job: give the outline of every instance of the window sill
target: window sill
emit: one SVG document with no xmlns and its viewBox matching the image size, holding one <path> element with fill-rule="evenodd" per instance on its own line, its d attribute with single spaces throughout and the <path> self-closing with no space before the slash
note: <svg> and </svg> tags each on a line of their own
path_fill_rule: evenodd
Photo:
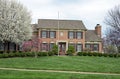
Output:
<svg viewBox="0 0 120 79">
<path fill-rule="evenodd" d="M 40 37 L 43 38 L 47 38 L 45 37 Z"/>
<path fill-rule="evenodd" d="M 55 37 L 50 37 L 50 39 L 55 39 Z"/>
</svg>

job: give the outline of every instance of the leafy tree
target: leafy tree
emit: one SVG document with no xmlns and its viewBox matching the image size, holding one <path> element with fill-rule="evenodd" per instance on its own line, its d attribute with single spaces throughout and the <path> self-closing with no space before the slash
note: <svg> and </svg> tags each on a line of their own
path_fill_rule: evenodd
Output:
<svg viewBox="0 0 120 79">
<path fill-rule="evenodd" d="M 32 28 L 30 22 L 31 24 L 31 15 L 29 11 L 28 11 L 26 7 L 23 6 L 20 2 L 13 0 L 0 0 L 0 41 L 4 43 L 4 50 L 6 53 L 9 49 L 9 44 L 10 42 L 14 42 L 14 43 L 18 44 L 22 42 L 31 38 L 32 34 Z"/>
<path fill-rule="evenodd" d="M 105 23 L 110 26 L 110 29 L 107 31 L 106 36 L 106 37 L 108 44 L 110 44 L 116 47 L 117 47 L 118 51 L 120 51 L 119 49 L 120 43 L 120 5 L 116 6 L 112 9 L 110 11 L 109 9 L 107 16 L 105 18 Z"/>
</svg>

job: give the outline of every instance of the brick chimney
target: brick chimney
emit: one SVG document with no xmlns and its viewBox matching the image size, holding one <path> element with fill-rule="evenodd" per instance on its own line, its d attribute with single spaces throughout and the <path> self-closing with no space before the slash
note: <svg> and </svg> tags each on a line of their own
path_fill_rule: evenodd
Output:
<svg viewBox="0 0 120 79">
<path fill-rule="evenodd" d="M 98 36 L 101 37 L 101 25 L 99 24 L 97 24 L 95 28 L 95 31 Z"/>
</svg>

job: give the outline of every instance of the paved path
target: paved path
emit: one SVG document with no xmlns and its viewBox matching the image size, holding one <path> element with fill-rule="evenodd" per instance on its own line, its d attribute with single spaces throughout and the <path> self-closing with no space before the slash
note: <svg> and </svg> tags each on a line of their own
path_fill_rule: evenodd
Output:
<svg viewBox="0 0 120 79">
<path fill-rule="evenodd" d="M 0 70 L 10 70 L 21 71 L 25 71 L 38 72 L 49 72 L 54 73 L 52 72 L 59 73 L 71 73 L 75 74 L 73 73 L 78 74 L 90 74 L 103 75 L 119 75 L 120 77 L 120 74 L 114 73 L 106 73 L 92 72 L 83 72 L 71 71 L 67 71 L 53 70 L 37 70 L 29 69 L 25 69 L 11 68 L 0 68 Z"/>
</svg>

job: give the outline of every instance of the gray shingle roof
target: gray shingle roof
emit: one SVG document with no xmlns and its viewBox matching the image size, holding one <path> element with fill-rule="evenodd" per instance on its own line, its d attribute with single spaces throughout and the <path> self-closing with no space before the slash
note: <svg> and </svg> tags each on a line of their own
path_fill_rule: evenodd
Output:
<svg viewBox="0 0 120 79">
<path fill-rule="evenodd" d="M 59 20 L 59 29 L 73 29 L 82 30 L 86 30 L 86 28 L 81 20 Z M 54 29 L 58 29 L 58 20 L 56 19 L 39 19 L 38 22 L 38 28 L 46 28 L 49 29 L 47 28 L 51 29 L 50 28 Z"/>
<path fill-rule="evenodd" d="M 95 30 L 87 30 L 85 36 L 85 41 L 90 42 L 92 41 L 93 43 L 93 41 L 96 42 L 102 41 L 102 39 L 98 36 L 97 35 L 95 32 Z"/>
</svg>

